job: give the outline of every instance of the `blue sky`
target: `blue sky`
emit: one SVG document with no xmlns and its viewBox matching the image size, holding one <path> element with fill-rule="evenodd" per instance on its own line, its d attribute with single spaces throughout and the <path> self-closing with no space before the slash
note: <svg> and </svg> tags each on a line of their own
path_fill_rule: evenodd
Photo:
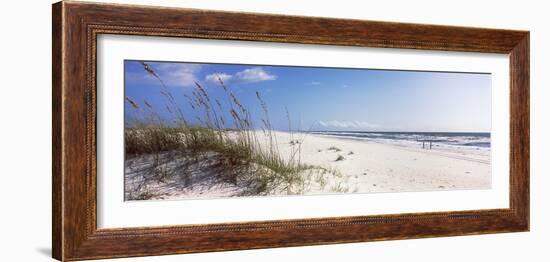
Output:
<svg viewBox="0 0 550 262">
<path fill-rule="evenodd" d="M 430 132 L 489 132 L 491 127 L 491 76 L 486 74 L 378 70 L 310 67 L 264 66 L 249 65 L 155 62 L 146 62 L 160 77 L 181 107 L 186 118 L 193 119 L 195 114 L 183 94 L 191 94 L 195 81 L 203 86 L 210 96 L 223 102 L 228 100 L 217 80 L 218 75 L 251 112 L 254 122 L 258 125 L 262 114 L 261 107 L 256 97 L 256 92 L 260 93 L 268 105 L 270 117 L 275 129 L 288 130 L 289 126 L 286 110 L 290 113 L 292 129 L 311 130 L 405 131 Z M 161 94 L 162 87 L 159 81 L 146 71 L 138 61 L 126 60 L 125 65 L 125 95 L 140 104 L 146 101 L 165 119 L 170 119 L 171 115 L 165 108 L 166 100 Z M 126 118 L 137 117 L 138 113 L 125 103 Z"/>
</svg>

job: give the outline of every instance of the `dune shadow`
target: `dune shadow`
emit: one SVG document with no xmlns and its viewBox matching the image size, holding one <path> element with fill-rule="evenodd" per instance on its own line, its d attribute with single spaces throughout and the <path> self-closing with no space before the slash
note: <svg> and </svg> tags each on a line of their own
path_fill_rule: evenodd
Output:
<svg viewBox="0 0 550 262">
<path fill-rule="evenodd" d="M 152 188 L 153 194 L 157 197 L 169 196 L 175 194 L 184 194 L 188 193 L 195 196 L 208 195 L 211 193 L 222 194 L 226 197 L 249 195 L 254 195 L 254 184 L 247 180 L 237 178 L 249 175 L 253 173 L 254 169 L 250 164 L 242 163 L 231 164 L 227 163 L 227 159 L 221 155 L 216 153 L 207 153 L 197 157 L 197 154 L 177 152 L 162 153 L 161 155 L 155 158 L 149 155 L 137 157 L 128 160 L 126 164 L 126 170 L 125 193 L 127 196 L 126 200 L 136 200 L 137 192 L 143 188 Z"/>
</svg>

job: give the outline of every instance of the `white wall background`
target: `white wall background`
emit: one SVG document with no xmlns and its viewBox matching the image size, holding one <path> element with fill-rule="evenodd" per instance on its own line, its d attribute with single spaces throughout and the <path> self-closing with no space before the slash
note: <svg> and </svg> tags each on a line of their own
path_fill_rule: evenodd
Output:
<svg viewBox="0 0 550 262">
<path fill-rule="evenodd" d="M 521 233 L 441 238 L 305 247 L 256 250 L 127 259 L 123 261 L 279 261 L 299 259 L 303 261 L 365 260 L 376 261 L 483 261 L 548 261 L 550 255 L 544 250 L 550 242 L 550 191 L 546 189 L 550 184 L 549 138 L 550 130 L 547 114 L 550 110 L 550 80 L 547 72 L 550 67 L 550 29 L 546 24 L 549 20 L 545 1 L 477 1 L 465 0 L 448 2 L 420 0 L 410 1 L 353 1 L 277 0 L 255 1 L 239 0 L 227 1 L 205 0 L 201 1 L 167 0 L 160 1 L 134 0 L 103 1 L 110 2 L 162 5 L 225 10 L 394 21 L 531 30 L 531 197 L 532 201 L 531 232 Z M 0 55 L 0 198 L 1 204 L 0 227 L 1 261 L 48 261 L 51 253 L 51 94 L 51 1 L 6 1 L 0 11 L 1 26 Z"/>
</svg>

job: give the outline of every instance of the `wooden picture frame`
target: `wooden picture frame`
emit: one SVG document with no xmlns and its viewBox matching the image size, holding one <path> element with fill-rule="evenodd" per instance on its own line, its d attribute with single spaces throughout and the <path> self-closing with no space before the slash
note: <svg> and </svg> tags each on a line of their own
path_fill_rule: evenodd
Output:
<svg viewBox="0 0 550 262">
<path fill-rule="evenodd" d="M 53 68 L 52 93 L 53 201 L 52 241 L 54 258 L 65 261 L 74 260 L 189 253 L 198 252 L 297 246 L 432 237 L 529 231 L 529 31 L 522 31 L 335 19 L 211 11 L 188 9 L 90 3 L 63 1 L 53 5 L 53 37 L 52 56 Z M 314 44 L 431 50 L 480 52 L 508 54 L 510 59 L 510 208 L 469 211 L 422 213 L 286 220 L 259 222 L 211 224 L 115 229 L 97 229 L 96 214 L 96 42 L 98 34 L 138 35 Z"/>
</svg>

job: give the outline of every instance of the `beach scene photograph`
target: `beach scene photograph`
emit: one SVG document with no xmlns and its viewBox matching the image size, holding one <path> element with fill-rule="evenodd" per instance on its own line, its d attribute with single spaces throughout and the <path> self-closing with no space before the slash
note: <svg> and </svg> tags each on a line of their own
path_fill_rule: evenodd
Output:
<svg viewBox="0 0 550 262">
<path fill-rule="evenodd" d="M 417 192 L 491 189 L 491 74 L 482 73 L 415 71 L 376 69 L 206 63 L 169 61 L 124 60 L 124 201 L 153 200 L 178 200 L 278 196 Z"/>
</svg>

